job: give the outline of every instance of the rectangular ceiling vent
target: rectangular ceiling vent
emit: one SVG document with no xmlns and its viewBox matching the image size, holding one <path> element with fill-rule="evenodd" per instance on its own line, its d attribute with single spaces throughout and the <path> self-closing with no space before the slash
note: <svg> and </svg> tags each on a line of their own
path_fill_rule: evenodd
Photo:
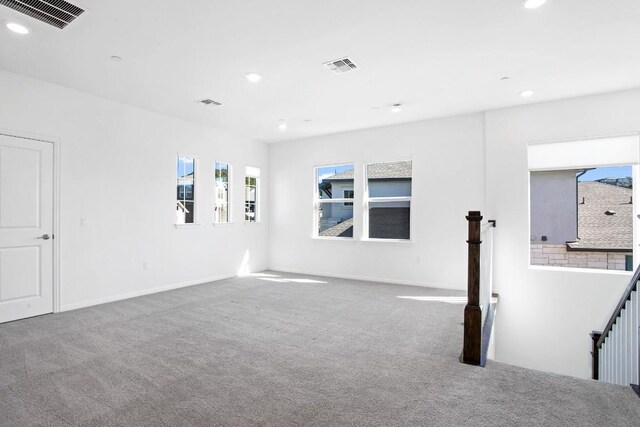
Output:
<svg viewBox="0 0 640 427">
<path fill-rule="evenodd" d="M 0 0 L 0 4 L 10 8 L 51 25 L 60 29 L 64 28 L 82 14 L 85 10 L 63 0 Z"/>
<path fill-rule="evenodd" d="M 211 105 L 216 106 L 220 106 L 223 104 L 221 103 L 211 99 L 206 98 L 197 101 L 195 101 L 204 105 L 211 106 Z"/>
<path fill-rule="evenodd" d="M 357 69 L 357 67 L 353 61 L 350 58 L 346 57 L 344 58 L 324 63 L 323 65 L 329 69 L 336 74 L 340 74 L 351 71 Z"/>
</svg>

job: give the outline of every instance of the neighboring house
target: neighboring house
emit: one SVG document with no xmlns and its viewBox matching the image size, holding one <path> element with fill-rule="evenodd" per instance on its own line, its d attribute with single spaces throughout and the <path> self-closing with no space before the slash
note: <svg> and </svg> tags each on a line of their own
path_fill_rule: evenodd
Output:
<svg viewBox="0 0 640 427">
<path fill-rule="evenodd" d="M 193 223 L 194 219 L 193 207 L 194 205 L 194 174 L 191 173 L 182 177 L 178 177 L 177 188 L 176 220 L 176 224 Z"/>
<path fill-rule="evenodd" d="M 618 270 L 632 270 L 633 217 L 632 189 L 614 184 L 620 180 L 608 179 L 597 182 L 577 182 L 577 175 L 583 170 L 567 170 L 569 171 L 536 172 L 531 174 L 531 264 Z"/>
<path fill-rule="evenodd" d="M 369 197 L 387 197 L 406 196 L 411 194 L 412 166 L 412 161 L 370 164 L 367 172 Z M 386 202 L 382 205 L 372 203 L 369 210 L 369 223 L 370 235 L 409 238 L 409 227 L 410 209 L 405 202 Z M 329 203 L 321 204 L 319 235 L 325 237 L 353 237 L 353 202 Z M 320 199 L 345 198 L 354 198 L 354 170 L 349 170 L 324 178 L 319 184 Z"/>
</svg>

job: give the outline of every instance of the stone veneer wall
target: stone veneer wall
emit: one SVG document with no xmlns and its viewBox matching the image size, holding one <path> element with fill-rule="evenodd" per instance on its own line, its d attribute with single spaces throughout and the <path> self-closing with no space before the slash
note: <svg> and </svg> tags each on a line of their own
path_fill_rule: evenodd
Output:
<svg viewBox="0 0 640 427">
<path fill-rule="evenodd" d="M 592 268 L 624 271 L 626 268 L 625 255 L 631 255 L 631 252 L 626 253 L 614 252 L 588 252 L 572 251 L 568 252 L 565 245 L 539 244 L 531 244 L 531 265 L 583 268 Z"/>
</svg>

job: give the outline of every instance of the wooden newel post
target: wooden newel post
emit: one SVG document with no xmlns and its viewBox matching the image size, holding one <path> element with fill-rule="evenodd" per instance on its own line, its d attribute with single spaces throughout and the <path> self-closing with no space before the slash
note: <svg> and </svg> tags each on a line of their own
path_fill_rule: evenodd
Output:
<svg viewBox="0 0 640 427">
<path fill-rule="evenodd" d="M 599 349 L 597 344 L 603 332 L 596 331 L 592 331 L 591 335 L 592 341 L 592 379 L 597 380 L 599 379 Z"/>
<path fill-rule="evenodd" d="M 482 314 L 480 304 L 480 268 L 481 222 L 483 218 L 480 211 L 469 211 L 469 215 L 465 217 L 468 221 L 468 301 L 464 311 L 464 340 L 462 361 L 467 364 L 480 365 L 481 359 L 482 329 Z"/>
</svg>

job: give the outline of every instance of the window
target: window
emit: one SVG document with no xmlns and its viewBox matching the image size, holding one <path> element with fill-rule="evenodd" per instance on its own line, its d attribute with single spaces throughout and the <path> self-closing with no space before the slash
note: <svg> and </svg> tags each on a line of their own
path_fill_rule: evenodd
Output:
<svg viewBox="0 0 640 427">
<path fill-rule="evenodd" d="M 246 166 L 245 171 L 245 222 L 258 222 L 260 217 L 259 204 L 259 195 L 260 169 L 258 168 Z"/>
<path fill-rule="evenodd" d="M 353 238 L 354 164 L 349 164 L 315 167 L 315 236 L 331 238 Z"/>
<path fill-rule="evenodd" d="M 215 169 L 214 177 L 215 191 L 214 223 L 229 223 L 231 218 L 230 207 L 230 187 L 229 189 L 230 181 L 230 167 L 227 163 L 215 162 Z"/>
<path fill-rule="evenodd" d="M 564 141 L 532 142 L 527 146 L 528 155 L 530 206 L 530 265 L 557 268 L 575 267 L 588 269 L 617 270 L 623 271 L 638 264 L 633 244 L 634 236 L 634 190 L 633 180 L 638 175 L 637 166 L 640 162 L 640 139 L 637 133 L 628 135 Z"/>
<path fill-rule="evenodd" d="M 614 167 L 594 167 L 530 172 L 530 261 L 531 265 L 559 267 L 568 267 L 628 271 L 633 268 L 633 183 L 631 166 L 616 166 Z"/>
<path fill-rule="evenodd" d="M 343 198 L 346 199 L 353 199 L 354 197 L 354 190 L 352 189 L 346 189 L 348 190 L 343 190 Z M 353 206 L 353 202 L 344 202 L 344 206 Z"/>
<path fill-rule="evenodd" d="M 196 161 L 193 157 L 178 155 L 177 160 L 177 192 L 176 215 L 176 224 L 193 224 L 195 221 L 195 183 Z"/>
<path fill-rule="evenodd" d="M 412 184 L 412 161 L 397 161 L 392 162 L 367 164 L 366 169 L 365 229 L 365 235 L 372 239 L 410 240 L 410 227 Z"/>
</svg>

